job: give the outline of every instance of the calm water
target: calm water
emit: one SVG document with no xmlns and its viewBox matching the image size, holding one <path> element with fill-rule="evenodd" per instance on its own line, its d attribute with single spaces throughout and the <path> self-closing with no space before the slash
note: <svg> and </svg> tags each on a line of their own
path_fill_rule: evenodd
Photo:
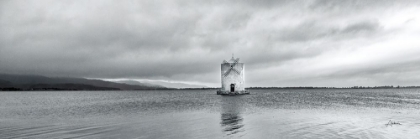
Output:
<svg viewBox="0 0 420 139">
<path fill-rule="evenodd" d="M 37 92 L 0 92 L 0 138 L 176 138 L 280 138 L 420 138 L 420 89 L 357 89 L 320 90 L 251 90 L 252 95 L 228 97 L 215 95 L 215 90 L 195 91 L 190 90 L 174 91 L 67 91 L 57 92 L 53 91 Z M 390 120 L 402 124 L 386 125 Z"/>
</svg>

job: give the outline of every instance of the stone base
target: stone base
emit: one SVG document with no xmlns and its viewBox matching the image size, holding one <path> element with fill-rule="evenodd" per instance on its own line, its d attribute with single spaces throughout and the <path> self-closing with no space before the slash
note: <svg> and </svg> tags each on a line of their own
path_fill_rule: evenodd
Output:
<svg viewBox="0 0 420 139">
<path fill-rule="evenodd" d="M 232 92 L 228 91 L 224 91 L 218 90 L 217 93 L 217 95 L 227 95 L 231 96 L 238 95 L 245 95 L 250 94 L 250 92 L 246 90 L 242 91 L 236 91 Z"/>
</svg>

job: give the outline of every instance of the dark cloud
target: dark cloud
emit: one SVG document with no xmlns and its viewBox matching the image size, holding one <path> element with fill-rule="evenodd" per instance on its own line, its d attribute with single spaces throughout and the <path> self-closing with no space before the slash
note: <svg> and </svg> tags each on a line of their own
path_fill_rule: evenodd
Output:
<svg viewBox="0 0 420 139">
<path fill-rule="evenodd" d="M 328 1 L 324 0 L 300 1 L 255 0 L 235 1 L 193 1 L 189 0 L 169 1 L 50 1 L 0 1 L 0 72 L 23 74 L 38 74 L 50 76 L 70 76 L 96 78 L 119 78 L 158 79 L 195 82 L 217 86 L 220 80 L 219 65 L 223 59 L 230 59 L 232 53 L 246 63 L 248 85 L 276 86 L 297 85 L 351 85 L 353 80 L 337 84 L 338 80 L 369 75 L 370 84 L 392 82 L 376 76 L 375 71 L 381 72 L 406 61 L 400 56 L 409 51 L 412 57 L 420 53 L 417 49 L 412 49 L 418 42 L 413 32 L 419 31 L 416 13 L 418 1 L 361 1 Z M 409 69 L 402 68 L 394 72 L 403 73 L 405 77 L 410 75 Z M 387 59 L 387 56 L 375 54 L 376 51 L 389 54 L 395 59 Z M 412 67 L 410 71 L 415 71 L 418 67 Z M 360 60 L 359 55 L 363 56 L 366 60 Z M 360 68 L 341 68 L 351 66 Z"/>
<path fill-rule="evenodd" d="M 366 21 L 364 22 L 357 23 L 350 25 L 349 25 L 346 27 L 340 32 L 345 33 L 351 33 L 368 32 L 374 32 L 379 30 L 380 28 L 380 27 L 379 23 L 375 22 Z"/>
</svg>

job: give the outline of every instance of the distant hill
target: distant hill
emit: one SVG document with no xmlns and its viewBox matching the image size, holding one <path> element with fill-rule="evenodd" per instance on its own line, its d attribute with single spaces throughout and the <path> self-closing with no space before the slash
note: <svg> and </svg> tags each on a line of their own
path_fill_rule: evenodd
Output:
<svg viewBox="0 0 420 139">
<path fill-rule="evenodd" d="M 141 82 L 133 80 L 123 80 L 119 81 L 113 81 L 119 83 L 124 83 L 134 85 L 138 85 L 140 84 L 145 85 L 149 85 L 151 87 L 159 87 L 176 88 L 207 88 L 207 86 L 197 85 L 188 84 L 184 83 L 164 82 L 165 81 L 143 81 Z"/>
<path fill-rule="evenodd" d="M 142 84 L 140 83 L 135 85 L 123 83 L 118 83 L 100 80 L 93 79 L 77 78 L 53 77 L 49 77 L 36 75 L 24 75 L 4 74 L 0 74 L 0 89 L 3 90 L 140 90 L 163 89 L 167 89 L 164 87 L 155 85 L 155 86 L 148 84 Z"/>
<path fill-rule="evenodd" d="M 142 82 L 137 81 L 133 80 L 123 80 L 119 81 L 113 81 L 117 83 L 122 83 L 132 85 L 142 85 L 150 87 L 165 87 L 165 86 L 154 84 L 153 84 Z"/>
</svg>

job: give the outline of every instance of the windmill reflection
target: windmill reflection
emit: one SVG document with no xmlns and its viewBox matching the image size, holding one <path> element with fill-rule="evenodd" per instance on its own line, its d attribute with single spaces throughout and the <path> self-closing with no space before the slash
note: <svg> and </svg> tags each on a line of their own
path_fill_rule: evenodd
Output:
<svg viewBox="0 0 420 139">
<path fill-rule="evenodd" d="M 241 100 L 242 96 L 237 96 L 233 97 L 222 97 L 221 100 L 222 101 L 221 104 L 221 121 L 220 123 L 224 132 L 228 135 L 236 134 L 236 133 L 245 131 L 243 129 L 244 125 L 243 123 L 243 119 L 240 114 L 241 114 L 242 107 L 241 106 Z"/>
</svg>

